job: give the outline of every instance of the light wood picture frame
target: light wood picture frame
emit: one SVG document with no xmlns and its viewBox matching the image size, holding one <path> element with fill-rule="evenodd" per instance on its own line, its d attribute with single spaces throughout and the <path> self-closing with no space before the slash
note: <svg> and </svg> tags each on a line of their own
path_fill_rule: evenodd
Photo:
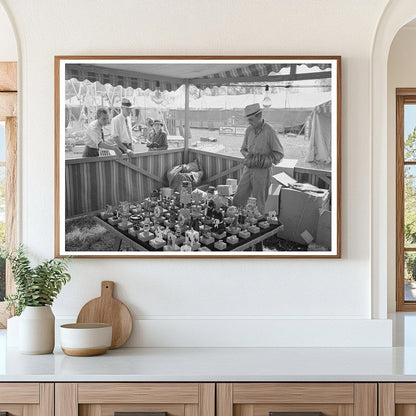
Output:
<svg viewBox="0 0 416 416">
<path fill-rule="evenodd" d="M 55 56 L 55 256 L 71 255 L 78 257 L 203 258 L 341 258 L 341 56 Z"/>
</svg>

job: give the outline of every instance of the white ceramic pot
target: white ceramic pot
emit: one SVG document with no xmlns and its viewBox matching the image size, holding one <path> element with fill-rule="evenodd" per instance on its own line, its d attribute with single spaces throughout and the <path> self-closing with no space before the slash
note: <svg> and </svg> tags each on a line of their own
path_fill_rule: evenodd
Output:
<svg viewBox="0 0 416 416">
<path fill-rule="evenodd" d="M 19 321 L 19 351 L 24 354 L 48 354 L 53 352 L 55 337 L 55 318 L 50 306 L 26 306 L 21 315 Z"/>
<path fill-rule="evenodd" d="M 60 325 L 60 337 L 62 350 L 68 355 L 79 356 L 89 356 L 102 354 L 108 350 L 111 346 L 112 338 L 112 326 L 105 323 L 75 323 L 71 324 Z"/>
</svg>

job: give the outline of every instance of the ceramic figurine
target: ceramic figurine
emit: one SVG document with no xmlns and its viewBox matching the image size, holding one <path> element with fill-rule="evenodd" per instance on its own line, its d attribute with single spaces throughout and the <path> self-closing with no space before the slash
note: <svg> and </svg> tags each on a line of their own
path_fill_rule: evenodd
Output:
<svg viewBox="0 0 416 416">
<path fill-rule="evenodd" d="M 253 234 L 256 234 L 260 232 L 260 228 L 255 225 L 252 225 L 248 227 L 248 231 Z"/>
<path fill-rule="evenodd" d="M 239 241 L 238 237 L 235 235 L 230 235 L 232 236 L 227 237 L 226 242 L 232 245 L 233 245 L 237 244 Z"/>
<path fill-rule="evenodd" d="M 191 208 L 191 213 L 189 214 L 193 217 L 201 217 L 202 215 L 201 206 L 197 205 L 193 205 Z"/>
<path fill-rule="evenodd" d="M 160 205 L 158 204 L 156 204 L 153 211 L 156 223 L 157 221 L 158 223 L 162 216 L 162 209 Z"/>
<path fill-rule="evenodd" d="M 151 223 L 149 218 L 147 217 L 146 216 L 143 227 L 143 231 L 145 234 L 149 234 Z"/>
<path fill-rule="evenodd" d="M 215 248 L 219 250 L 224 250 L 227 246 L 227 244 L 221 240 L 218 240 L 214 245 Z"/>
<path fill-rule="evenodd" d="M 215 241 L 214 236 L 213 238 L 210 230 L 206 230 L 204 229 L 203 233 L 202 231 L 202 235 L 200 239 L 200 240 L 204 245 L 208 245 L 214 243 Z"/>
<path fill-rule="evenodd" d="M 261 221 L 258 223 L 258 227 L 260 227 L 262 229 L 266 229 L 270 227 L 270 223 L 267 221 Z"/>
<path fill-rule="evenodd" d="M 176 243 L 176 236 L 172 232 L 168 232 L 167 237 L 167 245 L 163 247 L 164 251 L 179 251 L 180 249 L 178 245 Z"/>
<path fill-rule="evenodd" d="M 163 234 L 162 230 L 160 226 L 156 226 L 155 229 L 155 238 L 149 241 L 149 244 L 153 246 L 154 248 L 159 249 L 166 245 L 166 243 L 164 239 L 163 238 Z"/>
<path fill-rule="evenodd" d="M 247 202 L 246 207 L 248 210 L 253 211 L 257 208 L 257 201 L 255 197 L 249 197 Z"/>
<path fill-rule="evenodd" d="M 197 204 L 204 202 L 207 198 L 207 194 L 199 189 L 196 189 L 192 192 L 191 197 L 192 195 L 192 200 Z"/>
<path fill-rule="evenodd" d="M 208 202 L 213 199 L 215 192 L 215 187 L 211 186 L 209 186 L 207 192 L 207 200 Z"/>
<path fill-rule="evenodd" d="M 154 189 L 151 193 L 151 199 L 154 201 L 158 201 L 160 197 L 160 193 L 158 189 Z"/>
<path fill-rule="evenodd" d="M 185 239 L 182 235 L 182 233 L 181 226 L 178 224 L 175 225 L 175 230 L 176 244 L 179 245 L 183 243 Z"/>
<path fill-rule="evenodd" d="M 101 218 L 106 219 L 110 218 L 111 217 L 113 213 L 113 209 L 112 205 L 107 204 L 106 207 L 105 211 L 101 212 L 100 214 Z"/>
<path fill-rule="evenodd" d="M 149 198 L 146 198 L 143 202 L 143 208 L 146 212 L 150 211 L 152 204 Z"/>
<path fill-rule="evenodd" d="M 241 238 L 246 239 L 250 238 L 251 234 L 250 233 L 247 229 L 243 229 L 245 230 L 240 231 L 238 235 Z"/>
<path fill-rule="evenodd" d="M 118 209 L 114 208 L 113 211 L 112 217 L 108 218 L 108 222 L 113 226 L 119 223 L 121 219 L 120 217 L 120 213 L 119 213 Z"/>
<path fill-rule="evenodd" d="M 181 185 L 180 192 L 180 203 L 184 205 L 185 206 L 191 204 L 192 196 L 191 198 L 192 188 L 192 184 L 188 181 L 183 181 Z"/>
<path fill-rule="evenodd" d="M 267 219 L 268 222 L 273 225 L 278 224 L 278 219 L 276 211 L 269 211 Z"/>
<path fill-rule="evenodd" d="M 155 235 L 154 234 L 150 232 L 151 224 L 149 217 L 146 217 L 143 223 L 143 231 L 137 234 L 137 238 L 145 242 L 154 239 Z"/>
<path fill-rule="evenodd" d="M 159 242 L 164 241 L 163 237 L 163 233 L 161 228 L 160 226 L 156 226 L 155 229 L 155 236 L 156 236 L 155 240 L 157 240 Z"/>
<path fill-rule="evenodd" d="M 203 246 L 199 248 L 198 251 L 202 251 L 200 252 L 207 251 L 211 251 L 208 247 L 204 246 Z"/>
<path fill-rule="evenodd" d="M 197 250 L 200 246 L 199 239 L 200 233 L 192 228 L 191 229 L 186 231 L 185 234 L 185 238 L 189 240 L 189 245 L 191 246 L 192 250 Z"/>
<path fill-rule="evenodd" d="M 185 240 L 183 244 L 180 249 L 180 251 L 189 252 L 187 251 L 192 251 L 192 246 L 191 248 L 190 242 L 187 235 L 186 237 L 185 235 Z"/>
</svg>

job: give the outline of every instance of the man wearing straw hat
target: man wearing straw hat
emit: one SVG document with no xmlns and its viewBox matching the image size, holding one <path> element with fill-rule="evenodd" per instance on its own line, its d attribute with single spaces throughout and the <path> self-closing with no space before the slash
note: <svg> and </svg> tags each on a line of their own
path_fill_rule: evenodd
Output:
<svg viewBox="0 0 416 416">
<path fill-rule="evenodd" d="M 234 197 L 233 204 L 237 206 L 242 206 L 246 205 L 248 198 L 252 196 L 256 198 L 259 211 L 263 214 L 271 182 L 271 168 L 273 164 L 277 164 L 284 156 L 283 148 L 278 138 L 276 133 L 270 124 L 266 123 L 263 118 L 261 108 L 259 102 L 245 107 L 245 113 L 249 126 L 246 130 L 242 146 L 240 150 L 244 157 L 244 170 Z"/>
<path fill-rule="evenodd" d="M 123 98 L 121 102 L 121 112 L 117 116 L 112 119 L 111 124 L 111 135 L 114 141 L 119 148 L 122 152 L 130 155 L 133 153 L 133 149 L 132 144 L 133 143 L 131 126 L 129 122 L 129 118 L 132 104 L 129 99 Z"/>
</svg>

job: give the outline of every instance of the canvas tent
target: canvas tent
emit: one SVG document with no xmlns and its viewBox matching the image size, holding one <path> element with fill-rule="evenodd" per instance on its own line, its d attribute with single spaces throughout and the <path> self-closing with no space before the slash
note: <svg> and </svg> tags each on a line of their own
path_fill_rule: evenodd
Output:
<svg viewBox="0 0 416 416">
<path fill-rule="evenodd" d="M 309 148 L 305 160 L 308 162 L 331 163 L 331 100 L 317 106 L 316 107 L 308 119 L 306 129 L 309 133 L 305 135 L 310 141 Z"/>
</svg>

